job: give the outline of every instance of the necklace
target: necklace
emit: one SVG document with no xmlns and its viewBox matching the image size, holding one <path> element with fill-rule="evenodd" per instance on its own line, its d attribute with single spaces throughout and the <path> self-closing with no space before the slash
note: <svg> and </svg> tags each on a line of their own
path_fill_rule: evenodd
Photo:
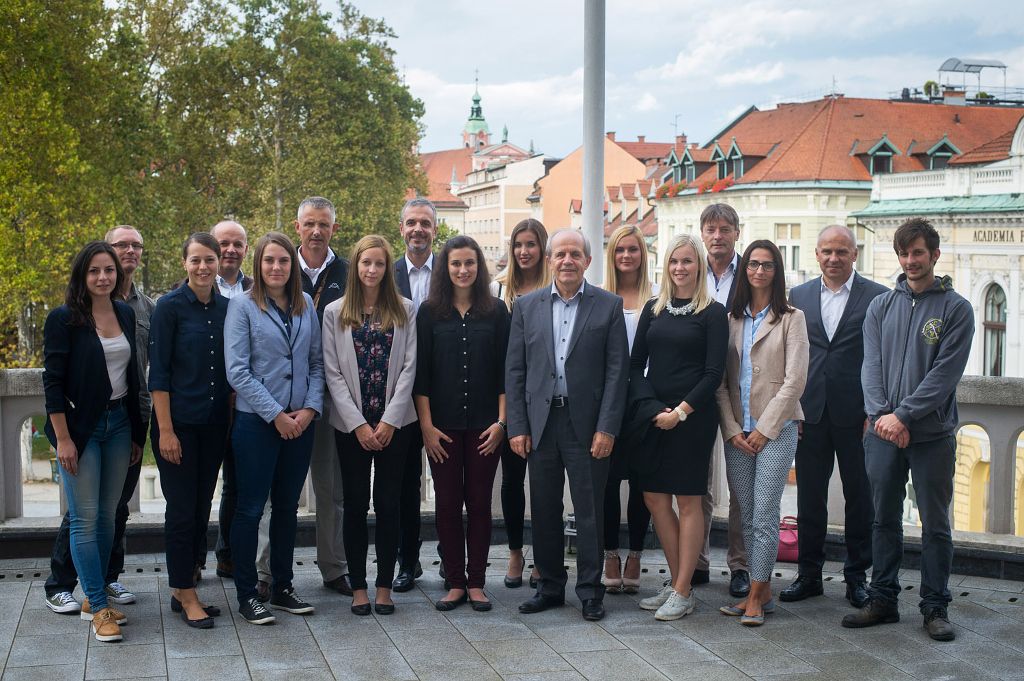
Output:
<svg viewBox="0 0 1024 681">
<path fill-rule="evenodd" d="M 680 307 L 674 307 L 670 298 L 666 303 L 666 309 L 672 316 L 684 316 L 692 314 L 696 309 L 695 300 Z"/>
</svg>

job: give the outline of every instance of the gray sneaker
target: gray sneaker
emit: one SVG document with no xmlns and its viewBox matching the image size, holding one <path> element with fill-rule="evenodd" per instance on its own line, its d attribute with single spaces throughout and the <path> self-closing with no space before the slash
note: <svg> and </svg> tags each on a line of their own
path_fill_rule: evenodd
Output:
<svg viewBox="0 0 1024 681">
<path fill-rule="evenodd" d="M 50 596 L 46 597 L 45 601 L 48 608 L 55 613 L 67 614 L 80 612 L 82 606 L 75 599 L 72 593 L 67 591 L 61 591 Z"/>
<path fill-rule="evenodd" d="M 655 619 L 662 621 L 668 621 L 680 619 L 686 615 L 692 613 L 694 609 L 694 600 L 692 590 L 690 597 L 685 597 L 677 592 L 673 591 L 667 600 L 655 613 Z"/>
<path fill-rule="evenodd" d="M 669 600 L 674 591 L 671 584 L 663 587 L 659 593 L 653 596 L 640 600 L 639 605 L 641 609 L 652 611 L 657 610 Z"/>
<path fill-rule="evenodd" d="M 115 581 L 104 586 L 108 601 L 118 604 L 130 604 L 136 602 L 136 595 L 124 587 L 121 583 Z"/>
</svg>

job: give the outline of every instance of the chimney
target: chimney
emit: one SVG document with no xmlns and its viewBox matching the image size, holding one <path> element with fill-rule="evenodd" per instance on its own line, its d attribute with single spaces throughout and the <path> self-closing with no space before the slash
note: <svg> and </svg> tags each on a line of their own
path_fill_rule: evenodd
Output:
<svg viewBox="0 0 1024 681">
<path fill-rule="evenodd" d="M 966 94 L 964 90 L 962 90 L 947 86 L 943 91 L 943 103 L 947 105 L 962 106 L 966 106 Z"/>
<path fill-rule="evenodd" d="M 680 134 L 675 136 L 675 142 L 676 146 L 685 148 L 687 143 L 687 136 L 684 134 Z"/>
<path fill-rule="evenodd" d="M 637 139 L 638 141 L 638 143 L 644 143 L 645 141 L 645 136 L 643 135 L 638 135 Z"/>
<path fill-rule="evenodd" d="M 615 142 L 615 135 L 616 135 L 615 131 L 610 131 L 606 133 L 607 138 L 611 141 Z"/>
</svg>

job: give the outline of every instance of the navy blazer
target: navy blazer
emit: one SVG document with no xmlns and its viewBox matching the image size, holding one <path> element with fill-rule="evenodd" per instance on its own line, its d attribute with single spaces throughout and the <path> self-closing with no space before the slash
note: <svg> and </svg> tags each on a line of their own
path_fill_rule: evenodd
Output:
<svg viewBox="0 0 1024 681">
<path fill-rule="evenodd" d="M 56 447 L 56 435 L 49 415 L 55 413 L 64 413 L 69 433 L 80 457 L 103 414 L 112 391 L 102 344 L 95 328 L 90 325 L 76 326 L 70 325 L 71 311 L 65 304 L 49 312 L 44 327 L 44 363 L 43 380 L 47 420 L 44 430 L 51 445 Z M 124 302 L 114 301 L 113 305 L 116 318 L 130 346 L 131 354 L 127 372 L 128 391 L 125 398 L 131 429 L 131 440 L 141 447 L 145 444 L 146 431 L 139 404 L 140 381 L 138 371 L 136 340 L 136 317 L 134 311 Z"/>
<path fill-rule="evenodd" d="M 395 276 L 397 287 L 402 296 L 411 300 L 412 299 L 411 288 L 408 272 L 408 264 L 404 255 L 395 262 Z"/>
<path fill-rule="evenodd" d="M 801 403 L 807 423 L 816 424 L 821 420 L 824 409 L 828 406 L 829 420 L 834 426 L 861 426 L 865 419 L 863 392 L 861 385 L 861 368 L 864 356 L 862 327 L 869 302 L 888 289 L 855 273 L 848 300 L 832 340 L 828 339 L 821 317 L 820 301 L 821 295 L 821 276 L 793 288 L 790 292 L 790 304 L 804 312 L 810 347 L 810 354 L 807 380 Z"/>
</svg>

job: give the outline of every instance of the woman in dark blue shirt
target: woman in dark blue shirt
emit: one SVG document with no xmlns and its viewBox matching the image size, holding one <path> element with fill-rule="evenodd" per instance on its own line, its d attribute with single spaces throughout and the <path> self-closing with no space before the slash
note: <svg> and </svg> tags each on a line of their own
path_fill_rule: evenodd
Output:
<svg viewBox="0 0 1024 681">
<path fill-rule="evenodd" d="M 505 434 L 505 405 L 504 372 L 509 327 L 507 308 L 489 293 L 487 268 L 481 249 L 472 237 L 458 236 L 448 240 L 437 259 L 437 275 L 432 277 L 430 295 L 417 314 L 418 358 L 414 397 L 435 486 L 437 530 L 440 544 L 444 546 L 443 564 L 451 588 L 446 596 L 434 604 L 439 611 L 450 611 L 468 599 L 474 610 L 487 611 L 492 607 L 483 590 L 491 532 L 491 492 Z M 463 532 L 463 505 L 468 515 L 467 531 Z"/>
<path fill-rule="evenodd" d="M 151 318 L 149 386 L 153 397 L 154 414 L 151 437 L 166 501 L 165 524 L 166 559 L 172 610 L 181 612 L 182 619 L 191 627 L 210 628 L 220 608 L 204 605 L 197 595 L 194 580 L 194 566 L 206 563 L 207 531 L 212 499 L 228 433 L 230 389 L 225 372 L 223 332 L 228 303 L 215 284 L 221 252 L 218 242 L 206 232 L 190 235 L 182 250 L 184 267 L 188 275 L 186 284 L 161 297 Z"/>
</svg>

